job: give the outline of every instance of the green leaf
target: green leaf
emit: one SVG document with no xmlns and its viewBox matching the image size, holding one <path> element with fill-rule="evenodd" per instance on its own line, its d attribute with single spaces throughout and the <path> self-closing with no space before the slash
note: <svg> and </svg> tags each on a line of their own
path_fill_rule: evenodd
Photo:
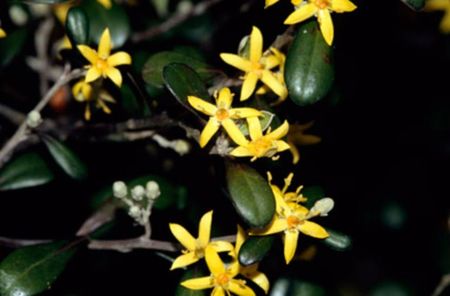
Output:
<svg viewBox="0 0 450 296">
<path fill-rule="evenodd" d="M 41 185 L 45 184 L 53 180 L 54 176 L 44 160 L 36 153 L 27 153 L 16 158 L 6 165 L 0 172 L 0 191 L 12 190 Z"/>
<path fill-rule="evenodd" d="M 98 43 L 105 28 L 109 28 L 113 45 L 113 48 L 121 47 L 127 40 L 130 34 L 130 22 L 128 16 L 123 7 L 116 4 L 112 0 L 112 7 L 108 9 L 104 7 L 95 0 L 84 0 L 81 6 L 87 14 L 90 26 L 89 35 L 91 42 Z"/>
<path fill-rule="evenodd" d="M 189 65 L 193 70 L 197 72 L 198 76 L 203 80 L 208 80 L 213 76 L 212 72 L 209 70 L 209 66 L 203 62 L 192 57 L 176 52 L 167 51 L 163 51 L 155 54 L 150 57 L 146 62 L 143 68 L 142 74 L 144 81 L 154 87 L 162 88 L 164 85 L 163 71 L 164 67 L 168 65 L 173 63 L 177 63 Z"/>
<path fill-rule="evenodd" d="M 304 106 L 312 104 L 323 98 L 329 91 L 333 83 L 334 77 L 333 55 L 332 48 L 326 44 L 319 29 L 316 21 L 310 21 L 299 27 L 297 34 L 288 52 L 286 61 L 285 78 L 291 100 L 299 106 Z"/>
<path fill-rule="evenodd" d="M 86 166 L 78 157 L 72 150 L 59 141 L 47 135 L 42 137 L 43 141 L 47 147 L 50 153 L 59 166 L 63 169 L 66 174 L 75 179 L 79 180 L 84 179 L 87 175 L 87 170 Z"/>
<path fill-rule="evenodd" d="M 22 0 L 22 2 L 34 3 L 43 4 L 55 4 L 62 3 L 70 1 L 71 0 Z"/>
<path fill-rule="evenodd" d="M 89 23 L 88 18 L 84 10 L 80 7 L 73 7 L 68 10 L 66 21 L 66 31 L 71 43 L 75 46 L 79 44 L 87 44 L 89 41 Z"/>
<path fill-rule="evenodd" d="M 11 32 L 7 32 L 8 35 L 4 38 L 0 38 L 0 66 L 4 67 L 10 63 L 18 54 L 20 54 L 23 47 L 27 38 L 27 30 L 24 28 L 22 28 Z"/>
<path fill-rule="evenodd" d="M 187 96 L 195 96 L 203 99 L 209 101 L 209 94 L 204 84 L 197 73 L 191 68 L 184 64 L 174 63 L 168 65 L 164 67 L 163 72 L 163 78 L 166 86 L 179 102 L 189 110 L 192 111 L 192 109 L 187 101 Z"/>
<path fill-rule="evenodd" d="M 243 164 L 227 163 L 226 172 L 226 176 L 228 189 L 233 204 L 237 212 L 242 218 L 247 223 L 252 227 L 261 228 L 270 223 L 275 212 L 275 202 L 273 193 L 266 179 L 261 176 L 257 171 L 250 167 Z"/>
<path fill-rule="evenodd" d="M 206 294 L 205 290 L 194 290 L 186 288 L 180 285 L 178 285 L 176 290 L 175 292 L 175 296 L 202 296 L 206 295 Z M 183 275 L 180 280 L 180 283 L 186 280 L 201 277 L 206 276 L 197 265 L 196 267 L 190 268 L 183 274 Z"/>
<path fill-rule="evenodd" d="M 350 237 L 344 234 L 337 231 L 326 228 L 327 232 L 329 233 L 329 237 L 323 240 L 321 240 L 324 244 L 333 249 L 337 251 L 346 251 L 350 249 L 352 245 L 352 242 Z"/>
<path fill-rule="evenodd" d="M 120 102 L 125 110 L 127 115 L 134 118 L 138 118 L 150 115 L 151 113 L 150 109 L 143 99 L 138 98 L 128 84 L 123 84 L 120 90 L 122 96 L 122 100 Z"/>
<path fill-rule="evenodd" d="M 268 236 L 252 236 L 248 237 L 241 247 L 239 253 L 238 258 L 240 263 L 244 266 L 252 265 L 261 261 L 271 249 L 274 241 L 274 236 L 270 235 Z"/>
<path fill-rule="evenodd" d="M 422 10 L 424 8 L 426 0 L 400 0 L 410 8 L 416 11 Z"/>
<path fill-rule="evenodd" d="M 275 282 L 271 291 L 270 296 L 299 296 L 297 295 L 306 296 L 325 296 L 326 294 L 325 290 L 321 287 L 309 282 L 285 278 L 281 278 Z"/>
<path fill-rule="evenodd" d="M 30 246 L 19 249 L 13 252 L 0 263 L 0 295 L 5 296 L 28 296 L 35 295 L 49 289 L 51 285 L 63 271 L 67 263 L 71 258 L 75 252 L 75 248 L 64 248 L 64 242 L 55 242 L 50 244 Z"/>
</svg>

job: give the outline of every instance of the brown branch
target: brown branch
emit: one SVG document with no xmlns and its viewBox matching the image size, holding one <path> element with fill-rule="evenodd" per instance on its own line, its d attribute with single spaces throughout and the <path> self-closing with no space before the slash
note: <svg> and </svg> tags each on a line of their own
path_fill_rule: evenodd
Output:
<svg viewBox="0 0 450 296">
<path fill-rule="evenodd" d="M 17 239 L 4 237 L 0 237 L 0 245 L 10 248 L 17 248 L 21 247 L 34 245 L 52 242 L 52 240 L 41 240 L 21 239 Z"/>
<path fill-rule="evenodd" d="M 121 252 L 129 252 L 135 249 L 147 249 L 163 251 L 176 252 L 181 249 L 175 244 L 171 242 L 155 240 L 150 239 L 143 237 L 138 238 L 125 240 L 93 240 L 88 244 L 88 248 L 92 249 L 103 250 L 113 250 Z"/>
<path fill-rule="evenodd" d="M 447 275 L 443 275 L 440 282 L 434 291 L 432 295 L 433 296 L 437 296 L 442 295 L 442 294 L 450 284 L 450 274 L 445 274 Z"/>
<path fill-rule="evenodd" d="M 113 220 L 115 215 L 115 212 L 118 207 L 118 203 L 112 201 L 108 201 L 102 206 L 84 222 L 76 234 L 78 236 L 86 236 L 93 232 L 105 224 Z"/>
<path fill-rule="evenodd" d="M 203 0 L 186 11 L 177 12 L 171 17 L 164 22 L 154 27 L 149 28 L 145 31 L 136 33 L 131 37 L 132 42 L 136 43 L 154 38 L 160 35 L 165 33 L 189 19 L 193 17 L 199 16 L 215 5 L 223 1 L 224 0 Z"/>
</svg>

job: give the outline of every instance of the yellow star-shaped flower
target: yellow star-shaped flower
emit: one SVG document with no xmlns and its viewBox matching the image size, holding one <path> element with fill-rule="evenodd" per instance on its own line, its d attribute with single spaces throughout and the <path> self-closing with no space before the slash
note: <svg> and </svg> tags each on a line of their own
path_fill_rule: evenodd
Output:
<svg viewBox="0 0 450 296">
<path fill-rule="evenodd" d="M 212 246 L 217 252 L 230 251 L 234 248 L 229 242 L 219 241 L 210 242 L 210 235 L 213 211 L 210 211 L 203 215 L 199 223 L 198 238 L 196 239 L 182 226 L 178 224 L 172 223 L 169 226 L 172 233 L 185 249 L 181 255 L 175 259 L 170 269 L 172 270 L 190 265 L 198 261 L 204 257 L 207 246 Z"/>
<path fill-rule="evenodd" d="M 251 162 L 262 157 L 271 157 L 274 161 L 278 158 L 275 154 L 290 149 L 289 145 L 284 141 L 279 139 L 284 137 L 288 133 L 289 125 L 287 121 L 273 131 L 269 129 L 264 136 L 259 119 L 255 117 L 251 117 L 247 119 L 251 141 L 247 141 L 247 139 L 243 142 L 238 143 L 240 146 L 231 151 L 230 155 L 238 157 L 252 157 Z"/>
<path fill-rule="evenodd" d="M 446 33 L 450 33 L 450 1 L 448 0 L 428 0 L 426 3 L 425 10 L 428 11 L 444 11 L 444 15 L 440 23 L 440 28 L 441 32 Z"/>
<path fill-rule="evenodd" d="M 86 120 L 90 120 L 91 116 L 91 111 L 90 107 L 91 103 L 95 103 L 96 108 L 102 109 L 104 113 L 109 114 L 112 112 L 105 102 L 111 103 L 115 103 L 115 101 L 111 95 L 105 91 L 101 89 L 94 89 L 91 84 L 87 83 L 83 79 L 75 84 L 72 89 L 72 93 L 75 99 L 79 102 L 86 102 L 85 113 L 84 115 Z"/>
<path fill-rule="evenodd" d="M 210 116 L 210 117 L 200 136 L 200 146 L 204 147 L 218 130 L 222 126 L 233 141 L 240 143 L 246 141 L 239 129 L 233 120 L 263 115 L 260 111 L 252 108 L 231 108 L 233 96 L 229 88 L 222 88 L 219 92 L 215 94 L 216 106 L 199 98 L 194 96 L 188 96 L 188 101 L 191 106 L 197 110 L 205 114 Z"/>
<path fill-rule="evenodd" d="M 280 65 L 278 57 L 277 59 L 269 50 L 268 54 L 263 55 L 263 37 L 260 30 L 254 26 L 250 35 L 249 42 L 249 57 L 247 58 L 235 54 L 227 53 L 221 53 L 220 56 L 226 63 L 244 72 L 243 81 L 240 98 L 241 101 L 247 100 L 255 90 L 257 82 L 260 80 L 272 90 L 276 94 L 281 97 L 287 95 L 287 89 L 285 85 L 278 80 L 276 76 L 271 70 Z"/>
<path fill-rule="evenodd" d="M 307 198 L 302 195 L 300 190 L 304 189 L 302 185 L 298 186 L 295 192 L 289 191 L 291 192 L 287 192 L 288 189 L 291 184 L 294 174 L 290 173 L 284 180 L 285 183 L 283 189 L 281 189 L 276 185 L 272 184 L 272 176 L 270 172 L 267 173 L 268 177 L 268 181 L 274 194 L 274 196 L 276 196 L 281 199 L 282 199 L 287 203 L 298 203 L 307 201 Z M 278 212 L 282 209 L 278 207 L 277 210 Z M 277 206 L 280 206 L 278 203 Z"/>
<path fill-rule="evenodd" d="M 112 44 L 109 30 L 107 27 L 102 34 L 98 47 L 98 52 L 88 46 L 84 45 L 78 45 L 78 48 L 81 53 L 91 64 L 87 66 L 88 70 L 85 79 L 86 82 L 91 82 L 101 77 L 105 78 L 109 77 L 119 88 L 122 83 L 122 76 L 119 70 L 114 67 L 121 65 L 127 65 L 131 64 L 131 56 L 127 53 L 122 51 L 111 55 Z"/>
<path fill-rule="evenodd" d="M 0 38 L 2 38 L 6 37 L 6 33 L 1 27 L 0 29 Z"/>
<path fill-rule="evenodd" d="M 182 282 L 181 285 L 189 289 L 195 290 L 212 289 L 211 295 L 220 296 L 231 295 L 231 293 L 241 296 L 252 296 L 256 295 L 252 289 L 246 285 L 245 281 L 234 278 L 239 274 L 239 263 L 235 260 L 231 263 L 226 265 L 219 256 L 216 250 L 212 247 L 207 247 L 205 251 L 205 260 L 212 275 L 209 276 L 191 279 Z"/>
</svg>

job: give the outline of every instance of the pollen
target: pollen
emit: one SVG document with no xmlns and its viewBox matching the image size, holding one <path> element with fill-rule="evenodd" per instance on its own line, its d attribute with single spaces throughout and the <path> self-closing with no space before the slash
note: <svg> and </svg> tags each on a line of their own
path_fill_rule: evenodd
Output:
<svg viewBox="0 0 450 296">
<path fill-rule="evenodd" d="M 287 219 L 288 228 L 293 229 L 291 228 L 295 228 L 299 225 L 304 223 L 305 222 L 297 217 L 298 216 L 290 215 L 292 216 L 288 216 Z"/>
<path fill-rule="evenodd" d="M 96 68 L 102 72 L 106 70 L 108 68 L 108 64 L 106 60 L 102 59 L 98 59 L 96 63 Z"/>
<path fill-rule="evenodd" d="M 330 7 L 331 1 L 332 0 L 315 0 L 315 4 L 318 8 L 322 9 L 326 9 L 326 8 Z"/>
<path fill-rule="evenodd" d="M 227 274 L 223 273 L 221 274 L 220 274 L 215 277 L 215 281 L 217 285 L 222 286 L 226 285 L 229 281 L 230 279 Z"/>
<path fill-rule="evenodd" d="M 215 114 L 215 115 L 217 119 L 217 120 L 222 121 L 228 118 L 229 117 L 229 113 L 227 109 L 223 108 L 218 108 Z"/>
</svg>

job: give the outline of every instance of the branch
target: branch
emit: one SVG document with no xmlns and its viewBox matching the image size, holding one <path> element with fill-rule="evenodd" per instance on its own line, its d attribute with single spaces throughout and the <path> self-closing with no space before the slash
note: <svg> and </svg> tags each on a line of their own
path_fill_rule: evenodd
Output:
<svg viewBox="0 0 450 296">
<path fill-rule="evenodd" d="M 89 243 L 88 248 L 92 249 L 103 250 L 113 250 L 121 252 L 129 252 L 135 249 L 147 249 L 163 251 L 176 252 L 181 249 L 175 244 L 170 242 L 164 241 L 154 240 L 143 237 L 133 239 L 125 240 L 94 240 Z"/>
<path fill-rule="evenodd" d="M 223 1 L 224 0 L 203 0 L 189 9 L 185 11 L 181 11 L 176 13 L 171 17 L 164 22 L 159 25 L 155 27 L 150 28 L 145 31 L 136 33 L 131 37 L 132 42 L 136 43 L 154 38 L 160 35 L 165 33 L 189 19 L 196 16 L 200 16 L 213 6 Z"/>
<path fill-rule="evenodd" d="M 0 115 L 4 117 L 12 123 L 18 126 L 19 125 L 26 119 L 26 116 L 20 112 L 13 109 L 5 105 L 1 104 L 0 105 Z"/>
<path fill-rule="evenodd" d="M 20 239 L 16 239 L 4 237 L 0 237 L 0 245 L 10 248 L 17 248 L 21 247 L 34 245 L 52 242 L 52 240 L 40 240 Z"/>
<path fill-rule="evenodd" d="M 108 201 L 102 206 L 84 222 L 76 234 L 78 236 L 86 236 L 90 234 L 96 230 L 100 227 L 114 219 L 116 209 L 118 208 L 118 204 L 112 201 Z"/>
<path fill-rule="evenodd" d="M 432 295 L 433 296 L 437 296 L 442 295 L 442 294 L 445 290 L 450 284 L 450 274 L 445 274 L 447 275 L 443 275 L 440 282 L 434 291 Z"/>
</svg>

